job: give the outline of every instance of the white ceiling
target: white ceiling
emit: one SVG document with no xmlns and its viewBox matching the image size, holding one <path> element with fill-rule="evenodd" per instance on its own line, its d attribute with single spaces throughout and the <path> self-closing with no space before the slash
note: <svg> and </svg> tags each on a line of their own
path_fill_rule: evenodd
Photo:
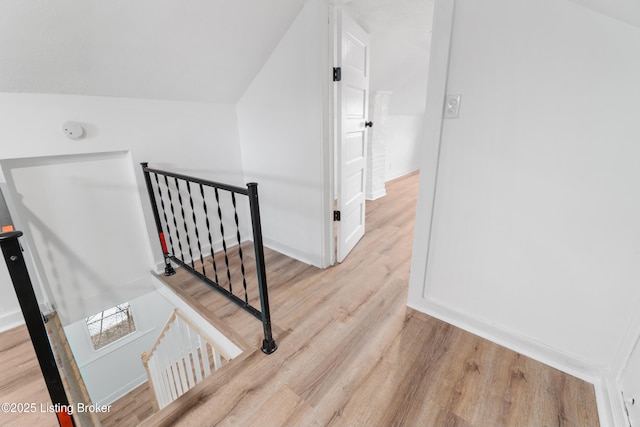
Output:
<svg viewBox="0 0 640 427">
<path fill-rule="evenodd" d="M 393 92 L 390 103 L 390 114 L 399 115 L 413 115 L 423 113 L 426 96 L 428 65 L 430 50 L 434 0 L 351 0 L 343 7 L 371 34 L 371 73 L 370 88 L 372 93 L 378 90 Z"/>
<path fill-rule="evenodd" d="M 0 5 L 0 91 L 11 92 L 53 93 L 228 103 L 235 103 L 253 79 L 301 9 L 305 0 L 107 0 L 1 0 Z M 347 7 L 368 30 L 376 35 L 385 34 L 381 41 L 381 68 L 373 75 L 379 77 L 377 87 L 393 91 L 403 79 L 395 80 L 398 63 L 407 68 L 416 60 L 425 73 L 428 44 L 428 29 L 432 0 L 353 0 Z"/>
<path fill-rule="evenodd" d="M 590 9 L 608 16 L 615 19 L 640 28 L 640 0 L 568 0 Z"/>
<path fill-rule="evenodd" d="M 300 10 L 305 0 L 55 0 L 1 0 L 0 5 L 0 92 L 56 93 L 228 103 L 235 103 L 246 89 Z M 393 91 L 392 103 L 403 104 L 409 113 L 421 108 L 425 98 L 433 0 L 342 0 L 346 8 L 372 35 L 372 89 Z M 632 25 L 640 26 L 640 0 L 569 0 Z"/>
<path fill-rule="evenodd" d="M 0 91 L 76 94 L 229 103 L 235 103 L 255 76 L 302 7 L 304 0 L 244 0 L 240 1 L 218 0 L 1 0 L 0 5 Z"/>
</svg>

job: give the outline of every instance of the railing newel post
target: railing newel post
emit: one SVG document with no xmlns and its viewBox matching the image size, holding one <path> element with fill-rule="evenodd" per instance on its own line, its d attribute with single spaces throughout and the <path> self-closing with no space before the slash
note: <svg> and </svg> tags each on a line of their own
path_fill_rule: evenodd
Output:
<svg viewBox="0 0 640 427">
<path fill-rule="evenodd" d="M 66 393 L 44 322 L 27 268 L 18 238 L 23 235 L 22 231 L 11 231 L 0 234 L 0 245 L 15 291 L 36 356 L 55 412 L 60 426 L 76 426 L 73 416 L 74 410 Z"/>
<path fill-rule="evenodd" d="M 171 264 L 163 229 L 159 215 L 157 203 L 151 180 L 149 171 L 147 170 L 148 162 L 142 162 L 141 164 L 149 197 L 151 202 L 154 219 L 163 254 L 165 266 L 165 276 L 169 276 L 175 274 L 175 270 Z"/>
<path fill-rule="evenodd" d="M 247 184 L 254 241 L 254 246 L 256 258 L 256 264 L 261 307 L 262 320 L 265 337 L 263 341 L 262 350 L 265 354 L 271 354 L 277 350 L 277 345 L 272 336 L 272 329 L 270 315 L 270 309 L 268 297 L 268 291 L 262 234 L 258 196 L 257 188 L 258 184 L 253 182 Z"/>
</svg>

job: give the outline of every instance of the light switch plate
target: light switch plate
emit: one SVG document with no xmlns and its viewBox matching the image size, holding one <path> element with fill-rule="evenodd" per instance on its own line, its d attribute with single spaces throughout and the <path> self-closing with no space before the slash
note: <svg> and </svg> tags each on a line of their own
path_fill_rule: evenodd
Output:
<svg viewBox="0 0 640 427">
<path fill-rule="evenodd" d="M 459 112 L 461 99 L 461 95 L 457 94 L 446 95 L 445 103 L 444 118 L 449 119 L 457 119 L 459 116 Z"/>
</svg>

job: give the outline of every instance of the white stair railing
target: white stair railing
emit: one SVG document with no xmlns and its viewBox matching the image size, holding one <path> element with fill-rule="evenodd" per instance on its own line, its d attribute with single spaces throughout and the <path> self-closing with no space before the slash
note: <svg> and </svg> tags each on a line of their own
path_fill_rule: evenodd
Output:
<svg viewBox="0 0 640 427">
<path fill-rule="evenodd" d="M 157 404 L 157 409 L 162 409 L 222 366 L 227 361 L 232 358 L 223 352 L 196 326 L 178 311 L 174 310 L 151 350 L 142 354 L 142 361 L 146 369 L 150 387 L 155 393 Z"/>
</svg>

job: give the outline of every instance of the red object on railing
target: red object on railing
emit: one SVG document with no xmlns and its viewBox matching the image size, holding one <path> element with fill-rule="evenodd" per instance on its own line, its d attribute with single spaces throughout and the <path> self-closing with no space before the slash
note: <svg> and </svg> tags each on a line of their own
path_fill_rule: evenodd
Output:
<svg viewBox="0 0 640 427">
<path fill-rule="evenodd" d="M 164 254 L 167 254 L 168 252 L 165 238 L 163 232 L 160 232 L 159 234 L 159 238 L 161 243 L 162 249 Z"/>
<path fill-rule="evenodd" d="M 60 427 L 74 427 L 74 424 L 71 415 L 66 411 L 60 411 L 56 413 L 58 414 L 57 415 Z"/>
</svg>

